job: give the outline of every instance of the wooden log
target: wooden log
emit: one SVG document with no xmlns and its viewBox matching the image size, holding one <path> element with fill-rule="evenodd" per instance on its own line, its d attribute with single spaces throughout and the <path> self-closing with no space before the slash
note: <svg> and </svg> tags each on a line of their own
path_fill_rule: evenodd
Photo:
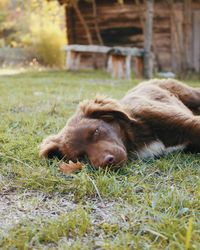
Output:
<svg viewBox="0 0 200 250">
<path fill-rule="evenodd" d="M 70 50 L 72 51 L 67 51 L 66 64 L 66 69 L 69 70 L 78 70 L 80 69 L 80 65 L 81 53 L 76 51 Z"/>
<path fill-rule="evenodd" d="M 114 78 L 118 78 L 118 79 L 122 78 L 131 79 L 131 55 L 120 55 L 110 54 L 108 60 L 108 72 L 112 74 L 110 75 Z"/>
<path fill-rule="evenodd" d="M 111 55 L 112 61 L 112 66 L 111 73 L 112 77 L 117 78 L 125 78 L 124 66 L 125 62 L 125 58 L 124 56 L 116 55 Z"/>
<path fill-rule="evenodd" d="M 134 73 L 137 79 L 138 78 L 142 78 L 144 69 L 144 65 L 143 58 L 141 57 L 134 57 L 133 60 L 133 65 Z"/>
<path fill-rule="evenodd" d="M 132 27 L 141 28 L 141 27 L 140 23 L 139 18 L 135 19 L 119 19 L 116 17 L 115 19 L 111 20 L 107 19 L 103 21 L 99 24 L 101 28 L 101 30 L 113 28 L 117 28 L 121 27 L 128 28 Z M 76 32 L 81 31 L 82 34 L 83 32 L 83 30 L 81 26 L 79 25 L 82 24 L 78 21 L 77 21 L 75 26 Z M 88 25 L 90 29 L 91 32 L 95 32 L 95 28 L 93 24 L 93 23 L 92 19 L 91 21 L 88 21 Z"/>
</svg>

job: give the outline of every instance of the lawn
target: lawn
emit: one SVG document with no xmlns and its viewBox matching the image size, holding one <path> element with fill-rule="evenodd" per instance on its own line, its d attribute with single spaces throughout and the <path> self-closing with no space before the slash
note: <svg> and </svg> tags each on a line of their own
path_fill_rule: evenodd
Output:
<svg viewBox="0 0 200 250">
<path fill-rule="evenodd" d="M 70 115 L 72 115 L 77 105 L 82 99 L 94 97 L 97 92 L 116 98 L 122 97 L 126 91 L 136 84 L 138 80 L 127 81 L 119 80 L 113 80 L 101 72 L 81 72 L 75 73 L 56 72 L 29 72 L 16 75 L 0 77 L 0 112 L 1 116 L 0 125 L 0 249 L 106 249 L 115 250 L 120 249 L 200 249 L 200 155 L 191 155 L 178 152 L 153 161 L 131 161 L 118 172 L 95 170 L 88 164 L 82 171 L 72 176 L 64 176 L 58 169 L 58 161 L 49 162 L 38 157 L 38 146 L 44 137 L 61 129 Z M 198 86 L 198 81 L 187 81 L 194 86 Z"/>
</svg>

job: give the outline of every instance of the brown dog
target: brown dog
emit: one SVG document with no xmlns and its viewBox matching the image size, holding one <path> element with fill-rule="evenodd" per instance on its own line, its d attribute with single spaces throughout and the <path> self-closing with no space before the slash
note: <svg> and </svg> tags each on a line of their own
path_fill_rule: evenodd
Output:
<svg viewBox="0 0 200 250">
<path fill-rule="evenodd" d="M 97 98 L 93 100 L 85 101 L 80 104 L 75 114 L 69 120 L 64 128 L 56 135 L 52 135 L 46 138 L 41 144 L 40 155 L 46 157 L 51 158 L 55 156 L 59 158 L 65 157 L 70 160 L 75 161 L 86 155 L 94 167 L 104 167 L 110 165 L 115 166 L 119 166 L 126 162 L 129 154 L 135 155 L 141 158 L 152 157 L 156 157 L 176 149 L 182 149 L 186 148 L 200 153 L 200 117 L 198 116 L 200 105 L 200 89 L 196 89 L 183 84 L 173 79 L 165 80 L 151 80 L 140 84 L 128 92 L 126 96 L 119 101 L 106 98 Z"/>
</svg>

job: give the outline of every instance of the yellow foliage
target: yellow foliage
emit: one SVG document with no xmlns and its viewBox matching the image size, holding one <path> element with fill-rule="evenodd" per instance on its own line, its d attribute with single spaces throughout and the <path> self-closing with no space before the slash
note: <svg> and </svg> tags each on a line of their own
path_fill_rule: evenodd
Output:
<svg viewBox="0 0 200 250">
<path fill-rule="evenodd" d="M 0 3 L 0 10 L 3 10 L 8 6 L 9 0 L 1 0 Z"/>
<path fill-rule="evenodd" d="M 118 0 L 119 5 L 120 4 L 124 4 L 124 0 Z"/>
<path fill-rule="evenodd" d="M 35 38 L 35 44 L 34 46 L 39 57 L 45 65 L 52 66 L 56 66 L 60 67 L 63 66 L 64 62 L 64 52 L 62 49 L 66 41 L 65 37 L 65 33 L 59 29 L 57 25 L 51 23 L 51 24 L 45 27 L 42 27 L 38 29 L 35 29 L 33 33 Z"/>
<path fill-rule="evenodd" d="M 53 66 L 62 67 L 64 64 L 64 52 L 62 49 L 66 43 L 66 35 L 65 31 L 61 29 L 60 24 L 60 13 L 61 9 L 57 2 L 46 2 L 44 1 L 40 2 L 40 5 L 37 5 L 38 1 L 32 0 L 31 3 L 31 9 L 33 10 L 30 16 L 30 30 L 33 44 L 36 52 L 39 58 L 45 65 L 49 66 Z"/>
<path fill-rule="evenodd" d="M 15 7 L 16 20 L 9 19 L 9 9 L 12 6 L 10 0 L 0 0 L 0 21 L 1 22 L 0 29 L 7 29 L 9 28 L 13 30 L 13 33 L 9 35 L 6 39 L 0 41 L 0 46 L 4 46 L 5 43 L 12 47 L 32 47 L 35 51 L 35 56 L 39 61 L 48 66 L 53 66 L 60 67 L 64 65 L 64 52 L 62 49 L 66 43 L 66 33 L 64 29 L 64 7 L 59 5 L 58 1 L 32 0 L 27 1 L 17 0 L 15 2 L 16 6 Z M 6 21 L 3 19 L 5 13 Z"/>
<path fill-rule="evenodd" d="M 20 20 L 17 27 L 20 33 L 16 35 L 15 41 L 16 40 L 20 46 L 27 47 L 31 46 L 35 50 L 36 56 L 39 60 L 39 61 L 48 66 L 52 66 L 61 67 L 64 65 L 64 52 L 62 49 L 66 43 L 66 34 L 65 30 L 61 27 L 61 23 L 64 23 L 64 8 L 59 5 L 57 1 L 50 2 L 42 0 L 30 0 L 27 2 L 23 2 L 24 12 L 24 16 Z M 63 20 L 60 19 L 63 18 Z"/>
</svg>

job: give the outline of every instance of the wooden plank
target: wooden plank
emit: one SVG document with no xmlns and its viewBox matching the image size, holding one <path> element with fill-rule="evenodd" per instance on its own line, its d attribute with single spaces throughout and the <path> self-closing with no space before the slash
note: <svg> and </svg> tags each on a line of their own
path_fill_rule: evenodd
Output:
<svg viewBox="0 0 200 250">
<path fill-rule="evenodd" d="M 120 51 L 121 55 L 125 55 L 138 56 L 142 56 L 144 51 L 145 50 L 137 48 L 125 47 L 119 46 L 118 46 L 111 47 L 111 50 L 114 50 L 118 51 L 116 50 Z"/>
<path fill-rule="evenodd" d="M 79 70 L 80 68 L 80 64 L 81 54 L 78 52 L 73 51 L 69 51 L 67 52 L 66 63 L 66 69 L 69 70 Z"/>
<path fill-rule="evenodd" d="M 70 51 L 85 52 L 102 53 L 108 53 L 108 51 L 112 48 L 107 46 L 91 45 L 80 45 L 76 44 L 78 45 L 68 45 L 64 46 L 64 50 L 66 51 Z"/>
<path fill-rule="evenodd" d="M 183 12 L 174 8 L 174 6 L 172 6 L 171 17 L 171 62 L 172 68 L 175 72 L 180 71 L 182 62 L 182 53 L 183 47 L 182 35 L 183 13 Z"/>
<path fill-rule="evenodd" d="M 66 18 L 67 36 L 67 40 L 69 44 L 77 43 L 76 30 L 76 23 L 77 17 L 76 19 L 75 13 L 73 9 L 73 8 L 66 6 L 65 5 Z"/>
<path fill-rule="evenodd" d="M 126 79 L 130 80 L 131 78 L 131 55 L 130 54 L 126 56 L 125 61 L 125 69 Z"/>
<path fill-rule="evenodd" d="M 192 55 L 193 61 L 193 67 L 196 72 L 200 72 L 200 11 L 194 11 L 193 16 L 193 57 Z"/>
<path fill-rule="evenodd" d="M 142 56 L 143 52 L 143 49 L 126 47 L 117 46 L 113 47 L 104 46 L 96 45 L 66 45 L 65 47 L 64 45 L 64 50 L 67 51 L 85 52 L 98 53 L 105 53 L 105 54 L 112 50 L 119 50 L 121 54 L 125 55 L 138 56 Z"/>
<path fill-rule="evenodd" d="M 191 69 L 191 53 L 192 45 L 191 47 L 192 41 L 192 19 L 191 4 L 192 0 L 184 0 L 184 5 L 183 3 L 184 8 L 183 15 L 183 30 L 184 34 L 183 38 L 184 46 L 184 53 L 185 57 L 184 64 L 186 70 Z"/>
<path fill-rule="evenodd" d="M 125 56 L 117 55 L 113 55 L 113 54 L 109 56 L 109 70 L 113 78 L 126 78 L 127 74 L 125 64 L 126 57 Z"/>
<path fill-rule="evenodd" d="M 139 57 L 134 57 L 133 59 L 133 63 L 134 73 L 137 79 L 138 78 L 142 78 L 143 74 L 144 67 L 143 58 Z"/>
<path fill-rule="evenodd" d="M 117 78 L 125 78 L 130 80 L 131 78 L 131 55 L 118 55 L 110 54 L 108 60 L 108 65 L 107 70 L 111 75 L 112 77 Z"/>
<path fill-rule="evenodd" d="M 143 49 L 134 48 L 126 47 L 109 47 L 105 46 L 85 45 L 68 45 L 63 49 L 67 52 L 66 63 L 66 69 L 71 70 L 79 70 L 80 68 L 80 64 L 81 54 L 83 53 L 85 54 L 90 53 L 94 54 L 95 53 L 109 54 L 108 63 L 108 69 L 107 67 L 108 72 L 112 75 L 112 77 L 118 78 L 122 78 L 131 79 L 131 56 L 143 58 L 142 57 L 143 53 Z"/>
</svg>

